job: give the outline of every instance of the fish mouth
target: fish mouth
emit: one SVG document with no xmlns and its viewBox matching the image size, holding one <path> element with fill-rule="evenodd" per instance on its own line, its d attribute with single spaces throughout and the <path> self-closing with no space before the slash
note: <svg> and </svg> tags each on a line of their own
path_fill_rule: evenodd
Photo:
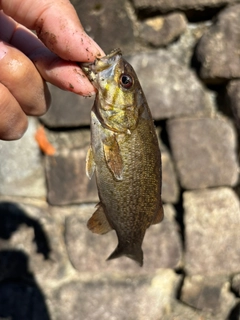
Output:
<svg viewBox="0 0 240 320">
<path fill-rule="evenodd" d="M 97 58 L 94 62 L 86 63 L 80 63 L 80 66 L 83 71 L 89 79 L 90 81 L 94 81 L 98 73 L 106 69 L 107 69 L 116 63 L 122 56 L 122 54 L 121 49 L 117 48 L 117 49 L 112 50 L 109 54 L 103 57 L 99 58 Z"/>
</svg>

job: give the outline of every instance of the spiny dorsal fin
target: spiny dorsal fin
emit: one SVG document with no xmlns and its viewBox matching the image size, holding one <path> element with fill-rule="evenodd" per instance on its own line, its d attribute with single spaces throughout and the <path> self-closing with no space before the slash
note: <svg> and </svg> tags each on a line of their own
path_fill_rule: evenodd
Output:
<svg viewBox="0 0 240 320">
<path fill-rule="evenodd" d="M 104 234 L 112 230 L 112 228 L 109 223 L 104 212 L 104 210 L 101 203 L 100 203 L 96 206 L 98 207 L 96 211 L 94 212 L 92 216 L 88 221 L 87 225 L 88 229 L 92 231 L 94 233 L 100 234 Z"/>
<path fill-rule="evenodd" d="M 87 153 L 86 160 L 86 173 L 89 179 L 91 179 L 95 170 L 95 166 L 96 166 L 94 161 L 92 147 L 90 146 Z"/>
<path fill-rule="evenodd" d="M 154 218 L 152 224 L 157 224 L 161 222 L 163 220 L 164 216 L 163 206 L 161 204 L 161 206 L 158 212 Z"/>
<path fill-rule="evenodd" d="M 123 162 L 122 157 L 120 153 L 120 149 L 117 141 L 114 135 L 110 137 L 106 138 L 103 143 L 104 152 L 106 163 L 108 167 L 114 176 L 117 180 L 122 180 L 123 178 L 122 174 L 123 172 Z"/>
</svg>

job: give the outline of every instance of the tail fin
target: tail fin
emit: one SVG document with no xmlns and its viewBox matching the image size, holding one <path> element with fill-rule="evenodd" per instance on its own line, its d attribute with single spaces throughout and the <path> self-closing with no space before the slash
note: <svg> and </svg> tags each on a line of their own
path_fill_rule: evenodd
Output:
<svg viewBox="0 0 240 320">
<path fill-rule="evenodd" d="M 131 259 L 135 261 L 142 267 L 143 265 L 143 252 L 141 246 L 142 245 L 128 246 L 122 246 L 118 245 L 116 249 L 113 252 L 108 258 L 107 260 L 110 260 L 121 257 L 122 256 L 126 256 Z"/>
</svg>

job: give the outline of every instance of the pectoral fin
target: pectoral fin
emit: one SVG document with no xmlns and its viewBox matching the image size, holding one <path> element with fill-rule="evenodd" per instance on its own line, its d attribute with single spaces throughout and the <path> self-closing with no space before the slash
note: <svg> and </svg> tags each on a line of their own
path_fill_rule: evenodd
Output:
<svg viewBox="0 0 240 320">
<path fill-rule="evenodd" d="M 93 156 L 93 152 L 91 146 L 90 146 L 87 153 L 86 160 L 86 173 L 89 179 L 91 179 L 95 170 L 95 165 L 96 167 Z"/>
<path fill-rule="evenodd" d="M 123 172 L 123 162 L 122 157 L 120 153 L 120 149 L 117 141 L 114 135 L 104 140 L 103 144 L 105 159 L 108 167 L 114 176 L 117 180 L 122 180 L 123 178 L 122 174 Z"/>
<path fill-rule="evenodd" d="M 100 234 L 104 234 L 112 230 L 112 228 L 109 223 L 104 212 L 104 210 L 100 202 L 97 209 L 89 220 L 87 224 L 88 229 L 92 231 L 94 233 Z"/>
<path fill-rule="evenodd" d="M 154 218 L 152 224 L 156 224 L 160 223 L 163 219 L 164 215 L 163 207 L 161 206 L 158 212 Z"/>
</svg>

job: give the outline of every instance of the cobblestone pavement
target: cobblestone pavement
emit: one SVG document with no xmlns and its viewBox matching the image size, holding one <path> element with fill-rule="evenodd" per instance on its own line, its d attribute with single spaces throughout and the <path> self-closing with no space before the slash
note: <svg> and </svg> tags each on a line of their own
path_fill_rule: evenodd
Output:
<svg viewBox="0 0 240 320">
<path fill-rule="evenodd" d="M 107 52 L 116 47 L 121 47 L 127 59 L 135 68 L 152 111 L 162 152 L 164 220 L 161 224 L 152 226 L 147 231 L 143 246 L 145 265 L 141 268 L 128 258 L 105 261 L 116 246 L 117 239 L 114 231 L 102 236 L 93 234 L 87 229 L 86 224 L 94 210 L 98 197 L 94 179 L 89 181 L 85 173 L 85 159 L 90 139 L 89 121 L 92 99 L 83 98 L 50 86 L 53 99 L 52 107 L 47 114 L 40 119 L 30 118 L 28 131 L 21 140 L 12 142 L 0 141 L 0 320 L 201 320 L 240 320 L 240 194 L 239 171 L 240 97 L 240 2 L 232 0 L 165 0 L 101 1 L 73 0 L 85 29 Z M 34 136 L 40 125 L 44 126 L 47 138 L 57 151 L 51 157 L 41 153 Z"/>
</svg>

